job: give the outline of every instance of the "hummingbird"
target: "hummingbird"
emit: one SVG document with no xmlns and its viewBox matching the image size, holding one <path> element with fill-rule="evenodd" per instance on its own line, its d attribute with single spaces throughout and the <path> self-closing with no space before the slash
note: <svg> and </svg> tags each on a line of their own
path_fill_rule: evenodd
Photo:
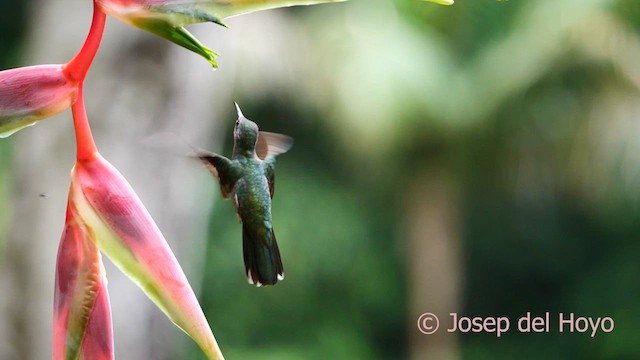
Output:
<svg viewBox="0 0 640 360">
<path fill-rule="evenodd" d="M 289 150 L 293 144 L 293 139 L 286 135 L 261 131 L 255 123 L 244 116 L 237 102 L 236 107 L 238 118 L 235 123 L 233 152 L 231 160 L 219 154 L 197 149 L 195 155 L 218 180 L 223 198 L 233 198 L 237 214 L 242 224 L 243 254 L 246 275 L 249 283 L 257 286 L 274 285 L 278 281 L 284 279 L 283 265 L 273 229 L 271 208 L 275 187 L 275 157 Z"/>
</svg>

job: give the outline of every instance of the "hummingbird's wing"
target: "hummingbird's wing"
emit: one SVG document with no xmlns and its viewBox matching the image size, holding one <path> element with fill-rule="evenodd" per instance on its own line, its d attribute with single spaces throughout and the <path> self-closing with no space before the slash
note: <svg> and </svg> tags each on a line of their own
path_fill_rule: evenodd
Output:
<svg viewBox="0 0 640 360">
<path fill-rule="evenodd" d="M 268 156 L 276 156 L 283 153 L 287 152 L 293 145 L 293 139 L 286 135 L 275 133 L 260 131 L 258 135 L 258 139 L 256 145 L 256 153 L 261 160 L 265 160 Z"/>
<path fill-rule="evenodd" d="M 215 153 L 209 152 L 202 150 L 195 150 L 195 156 L 202 161 L 205 166 L 218 180 L 220 185 L 222 196 L 226 199 L 230 198 L 233 189 L 237 181 L 241 176 L 241 169 L 233 161 Z"/>
<path fill-rule="evenodd" d="M 286 135 L 275 133 L 260 131 L 256 145 L 256 154 L 263 162 L 264 171 L 267 179 L 271 198 L 273 197 L 275 189 L 275 159 L 277 155 L 287 152 L 293 145 L 293 139 Z"/>
</svg>

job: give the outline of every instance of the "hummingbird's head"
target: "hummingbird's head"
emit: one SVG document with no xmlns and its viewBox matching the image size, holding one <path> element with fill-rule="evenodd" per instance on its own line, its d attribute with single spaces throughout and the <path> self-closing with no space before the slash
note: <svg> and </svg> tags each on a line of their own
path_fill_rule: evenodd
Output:
<svg viewBox="0 0 640 360">
<path fill-rule="evenodd" d="M 238 115 L 238 119 L 236 121 L 234 129 L 234 146 L 237 147 L 237 150 L 243 152 L 251 152 L 255 151 L 255 147 L 257 142 L 259 129 L 257 125 L 253 122 L 245 117 L 242 113 L 237 103 L 236 102 L 236 107 Z"/>
</svg>

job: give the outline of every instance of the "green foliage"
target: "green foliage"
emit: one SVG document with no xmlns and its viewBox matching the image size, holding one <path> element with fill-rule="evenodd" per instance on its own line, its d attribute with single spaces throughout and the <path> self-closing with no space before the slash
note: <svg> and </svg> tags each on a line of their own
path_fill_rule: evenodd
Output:
<svg viewBox="0 0 640 360">
<path fill-rule="evenodd" d="M 640 206 L 634 140 L 634 122 L 625 118 L 626 106 L 632 114 L 639 92 L 619 66 L 620 46 L 601 56 L 587 50 L 598 33 L 637 44 L 637 29 L 621 37 L 617 25 L 638 24 L 633 4 L 602 1 L 459 1 L 452 7 L 439 7 L 414 1 L 372 2 L 347 4 L 348 22 L 335 21 L 333 29 L 341 33 L 341 43 L 329 32 L 315 35 L 317 51 L 309 57 L 319 63 L 306 82 L 297 82 L 258 101 L 261 126 L 294 136 L 297 145 L 278 164 L 278 183 L 273 209 L 276 234 L 282 250 L 287 279 L 273 288 L 257 290 L 236 281 L 242 277 L 240 226 L 235 222 L 231 204 L 221 204 L 213 214 L 204 306 L 230 356 L 265 359 L 362 358 L 406 358 L 412 319 L 407 318 L 406 262 L 403 219 L 411 215 L 399 200 L 408 196 L 406 186 L 418 169 L 434 167 L 448 168 L 460 191 L 463 279 L 462 312 L 473 316 L 502 315 L 515 319 L 527 313 L 570 312 L 587 316 L 613 316 L 615 332 L 590 338 L 587 334 L 509 334 L 501 338 L 469 333 L 460 336 L 460 352 L 463 359 L 611 359 L 640 357 L 634 338 L 639 331 L 637 264 Z M 306 91 L 316 94 L 317 115 L 307 110 L 300 114 L 276 113 L 273 109 L 304 108 Z M 599 24 L 602 15 L 620 22 Z M 322 22 L 330 13 L 304 23 Z M 282 123 L 273 119 L 305 119 Z"/>
<path fill-rule="evenodd" d="M 0 33 L 4 34 L 0 43 L 0 70 L 13 67 L 19 66 L 19 51 L 26 23 L 25 18 L 26 7 L 29 1 L 2 1 L 0 4 Z"/>
<path fill-rule="evenodd" d="M 613 5 L 614 9 L 619 18 L 625 21 L 637 31 L 640 31 L 640 3 L 634 0 L 618 0 Z"/>
</svg>

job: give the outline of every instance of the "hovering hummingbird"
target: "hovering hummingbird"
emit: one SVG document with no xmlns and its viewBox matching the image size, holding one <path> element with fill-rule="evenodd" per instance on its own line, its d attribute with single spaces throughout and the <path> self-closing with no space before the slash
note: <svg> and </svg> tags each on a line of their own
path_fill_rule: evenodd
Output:
<svg viewBox="0 0 640 360">
<path fill-rule="evenodd" d="M 275 163 L 276 156 L 289 150 L 293 144 L 293 139 L 285 135 L 261 131 L 255 123 L 245 117 L 236 103 L 238 117 L 234 129 L 234 142 L 232 158 L 229 159 L 221 155 L 201 150 L 196 150 L 196 155 L 213 175 L 218 179 L 223 197 L 227 199 L 233 196 L 236 210 L 242 224 L 243 254 L 246 273 L 249 282 L 259 287 L 263 285 L 273 285 L 278 281 L 284 279 L 283 267 L 272 224 L 271 201 L 274 193 Z"/>
</svg>

